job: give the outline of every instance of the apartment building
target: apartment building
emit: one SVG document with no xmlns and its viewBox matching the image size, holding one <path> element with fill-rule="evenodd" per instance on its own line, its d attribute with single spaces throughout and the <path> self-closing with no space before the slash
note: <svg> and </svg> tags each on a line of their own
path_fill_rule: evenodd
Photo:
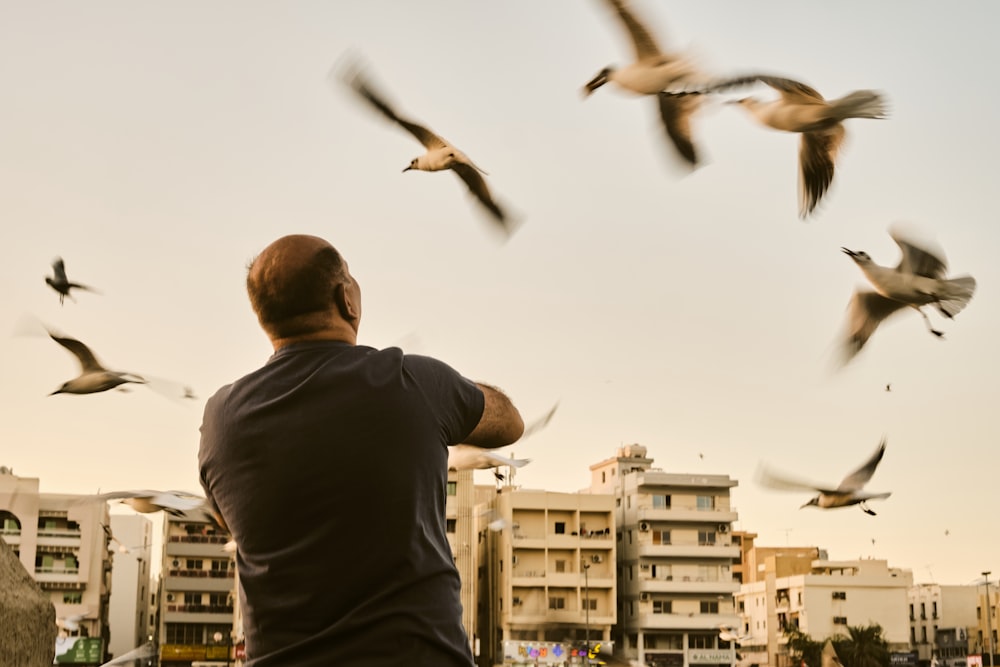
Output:
<svg viewBox="0 0 1000 667">
<path fill-rule="evenodd" d="M 912 573 L 908 570 L 889 568 L 886 561 L 873 559 L 844 561 L 813 560 L 806 572 L 804 559 L 791 555 L 773 555 L 764 560 L 764 572 L 759 571 L 756 581 L 743 584 L 736 597 L 741 626 L 751 634 L 740 649 L 745 661 L 775 667 L 793 667 L 796 663 L 788 657 L 784 628 L 794 626 L 819 641 L 839 635 L 847 635 L 848 626 L 880 625 L 891 652 L 909 651 L 909 621 L 906 610 L 909 590 L 912 586 Z"/>
<path fill-rule="evenodd" d="M 112 559 L 108 549 L 110 539 L 108 531 L 109 514 L 107 503 L 86 502 L 86 495 L 39 493 L 39 478 L 17 477 L 8 467 L 0 467 L 0 536 L 13 550 L 22 564 L 53 602 L 60 627 L 56 650 L 57 659 L 61 664 L 94 665 L 104 662 L 109 641 L 108 606 L 111 590 Z"/>
<path fill-rule="evenodd" d="M 462 583 L 460 597 L 463 610 L 462 622 L 475 656 L 478 648 L 475 636 L 476 620 L 476 577 L 478 554 L 475 548 L 476 521 L 475 510 L 476 489 L 473 478 L 473 471 L 448 472 L 446 504 L 446 531 L 452 555 Z"/>
<path fill-rule="evenodd" d="M 478 509 L 476 540 L 482 566 L 477 569 L 480 609 L 478 628 L 481 665 L 563 665 L 580 663 L 587 648 L 607 656 L 615 650 L 610 631 L 616 622 L 616 598 L 614 498 L 610 494 L 561 493 L 503 487 Z"/>
<path fill-rule="evenodd" d="M 614 456 L 591 466 L 591 493 L 609 493 L 614 499 L 619 590 L 616 652 L 651 667 L 687 667 L 691 665 L 732 665 L 735 659 L 734 647 L 719 639 L 719 625 L 736 625 L 738 621 L 733 605 L 733 595 L 740 587 L 733 575 L 733 562 L 740 559 L 741 548 L 731 540 L 731 526 L 738 516 L 730 501 L 730 491 L 738 482 L 725 475 L 670 473 L 653 467 L 644 445 L 620 446 Z"/>
<path fill-rule="evenodd" d="M 976 586 L 949 586 L 929 583 L 912 586 L 908 593 L 910 629 L 910 644 L 917 653 L 917 659 L 919 667 L 930 667 L 933 661 L 940 667 L 965 667 L 970 649 L 969 637 L 974 637 L 977 620 L 976 612 L 979 601 Z"/>
<path fill-rule="evenodd" d="M 196 662 L 202 666 L 215 665 L 224 667 L 233 660 L 234 598 L 235 564 L 232 555 L 223 549 L 229 537 L 215 528 L 200 510 L 164 515 L 163 555 L 159 597 L 159 656 L 162 667 L 189 667 Z"/>
<path fill-rule="evenodd" d="M 992 666 L 1000 664 L 1000 651 L 998 651 L 998 634 L 1000 634 L 1000 618 L 997 614 L 1000 607 L 1000 587 L 996 580 L 990 582 L 987 578 L 984 582 L 975 586 L 977 598 L 976 619 L 974 630 L 972 650 L 982 656 L 982 664 Z M 984 576 L 988 577 L 989 572 L 984 572 Z"/>
<path fill-rule="evenodd" d="M 110 518 L 111 541 L 110 547 L 114 560 L 112 572 L 112 592 L 109 603 L 109 623 L 110 631 L 109 652 L 113 657 L 120 656 L 151 639 L 149 629 L 149 600 L 151 581 L 150 559 L 152 546 L 152 522 L 144 516 L 137 514 L 112 514 Z"/>
</svg>

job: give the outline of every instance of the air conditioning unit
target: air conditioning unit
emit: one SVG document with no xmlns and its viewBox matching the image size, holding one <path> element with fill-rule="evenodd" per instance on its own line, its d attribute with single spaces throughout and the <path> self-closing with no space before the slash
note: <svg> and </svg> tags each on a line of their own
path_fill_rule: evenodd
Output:
<svg viewBox="0 0 1000 667">
<path fill-rule="evenodd" d="M 175 568 L 179 567 L 180 563 L 181 562 L 177 559 L 173 559 L 172 564 L 174 568 Z"/>
<path fill-rule="evenodd" d="M 172 593 L 168 593 L 166 596 L 167 601 L 169 602 L 173 602 L 175 598 L 174 594 Z"/>
<path fill-rule="evenodd" d="M 644 592 L 640 594 L 640 601 L 648 601 L 652 598 L 651 597 L 650 593 Z"/>
<path fill-rule="evenodd" d="M 650 524 L 645 521 L 641 521 L 638 526 L 640 531 L 643 532 L 648 532 L 650 529 Z"/>
<path fill-rule="evenodd" d="M 522 598 L 516 596 L 512 598 L 512 603 L 514 606 L 518 606 L 522 605 Z"/>
<path fill-rule="evenodd" d="M 592 562 L 596 564 L 602 563 L 603 561 L 603 557 L 599 554 L 593 554 L 591 557 Z"/>
<path fill-rule="evenodd" d="M 721 523 L 717 525 L 717 531 L 720 533 L 725 534 L 729 532 L 729 525 L 727 524 Z"/>
</svg>

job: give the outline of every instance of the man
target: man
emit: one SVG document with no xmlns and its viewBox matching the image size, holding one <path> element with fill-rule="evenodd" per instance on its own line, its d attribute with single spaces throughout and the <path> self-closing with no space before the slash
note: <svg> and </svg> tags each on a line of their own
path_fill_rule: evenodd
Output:
<svg viewBox="0 0 1000 667">
<path fill-rule="evenodd" d="M 404 354 L 397 348 L 378 350 L 356 344 L 361 312 L 361 289 L 338 252 L 324 239 L 296 234 L 277 239 L 251 263 L 246 281 L 251 304 L 275 351 L 264 367 L 219 390 L 206 404 L 199 455 L 202 485 L 236 542 L 248 666 L 421 665 L 470 667 L 474 661 L 461 623 L 460 582 L 447 541 L 444 522 L 448 446 L 460 443 L 499 448 L 521 437 L 524 425 L 516 408 L 499 390 L 467 380 L 440 360 Z"/>
</svg>

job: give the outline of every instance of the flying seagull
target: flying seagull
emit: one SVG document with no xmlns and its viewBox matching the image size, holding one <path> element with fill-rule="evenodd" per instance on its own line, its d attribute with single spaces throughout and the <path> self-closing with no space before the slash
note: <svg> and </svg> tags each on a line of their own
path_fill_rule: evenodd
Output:
<svg viewBox="0 0 1000 667">
<path fill-rule="evenodd" d="M 838 656 L 831 640 L 827 639 L 822 650 L 821 657 L 821 667 L 844 667 Z"/>
<path fill-rule="evenodd" d="M 889 498 L 891 492 L 873 493 L 864 491 L 864 487 L 870 479 L 884 454 L 887 440 L 883 437 L 875 453 L 859 468 L 844 478 L 837 487 L 833 488 L 791 479 L 762 468 L 759 474 L 760 483 L 773 489 L 799 491 L 803 490 L 818 491 L 819 494 L 800 507 L 815 506 L 822 509 L 844 507 L 857 504 L 866 513 L 873 516 L 877 514 L 866 505 L 868 500 Z"/>
<path fill-rule="evenodd" d="M 529 463 L 531 459 L 519 459 L 507 457 L 499 454 L 492 450 L 471 445 L 461 444 L 449 447 L 448 464 L 448 471 L 457 471 L 479 469 L 493 469 L 495 475 L 500 482 L 505 478 L 496 469 L 502 466 L 519 468 Z"/>
<path fill-rule="evenodd" d="M 522 440 L 544 429 L 549 423 L 555 414 L 559 406 L 559 402 L 557 402 L 546 414 L 526 426 L 520 439 Z"/>
<path fill-rule="evenodd" d="M 130 490 L 98 494 L 82 498 L 79 502 L 106 502 L 110 500 L 118 500 L 140 513 L 152 513 L 163 511 L 175 516 L 184 516 L 185 512 L 199 509 L 206 510 L 206 498 L 185 491 Z"/>
<path fill-rule="evenodd" d="M 382 95 L 378 94 L 370 82 L 365 79 L 358 67 L 354 66 L 345 73 L 344 81 L 354 92 L 385 117 L 402 127 L 421 143 L 426 150 L 424 154 L 413 159 L 403 172 L 412 170 L 425 171 L 434 171 L 451 170 L 463 181 L 470 191 L 490 214 L 492 219 L 508 237 L 513 232 L 514 222 L 495 200 L 483 176 L 486 172 L 476 165 L 470 158 L 447 141 L 426 127 L 400 116 Z"/>
<path fill-rule="evenodd" d="M 719 627 L 720 632 L 719 636 L 721 640 L 740 644 L 751 638 L 751 634 L 742 635 L 738 629 L 725 624 L 720 624 Z"/>
<path fill-rule="evenodd" d="M 74 632 L 80 629 L 80 622 L 91 617 L 89 611 L 88 613 L 71 615 L 57 619 L 57 626 L 69 632 Z"/>
<path fill-rule="evenodd" d="M 64 303 L 66 296 L 75 301 L 69 291 L 74 288 L 96 293 L 100 293 L 93 288 L 79 283 L 71 282 L 67 279 L 64 262 L 61 257 L 56 257 L 52 264 L 53 276 L 45 278 L 46 283 L 59 294 L 60 305 Z"/>
<path fill-rule="evenodd" d="M 77 358 L 81 368 L 81 374 L 77 377 L 63 383 L 61 387 L 49 395 L 53 395 L 62 393 L 77 394 L 88 394 L 106 391 L 126 383 L 146 384 L 147 380 L 140 376 L 132 373 L 109 370 L 102 366 L 93 353 L 85 344 L 73 338 L 55 333 L 49 329 L 48 334 L 56 342 L 64 347 Z"/>
<path fill-rule="evenodd" d="M 610 80 L 623 89 L 636 94 L 657 97 L 660 118 L 668 137 L 681 157 L 692 166 L 698 164 L 698 156 L 692 137 L 690 119 L 699 106 L 700 92 L 687 91 L 671 92 L 668 88 L 682 88 L 702 78 L 689 58 L 681 54 L 663 52 L 647 29 L 630 10 L 624 0 L 608 0 L 626 29 L 632 42 L 635 61 L 622 68 L 606 67 L 585 85 L 583 94 L 587 97 Z"/>
<path fill-rule="evenodd" d="M 119 665 L 132 665 L 136 661 L 151 658 L 156 655 L 156 650 L 155 646 L 152 642 L 148 642 L 111 660 L 100 665 L 99 667 L 111 667 Z"/>
<path fill-rule="evenodd" d="M 849 305 L 848 334 L 844 349 L 845 362 L 853 358 L 862 348 L 883 320 L 897 311 L 908 306 L 919 312 L 931 333 L 942 338 L 943 332 L 933 327 L 928 316 L 921 308 L 926 305 L 932 305 L 944 316 L 951 319 L 965 308 L 975 292 L 976 282 L 972 276 L 964 275 L 951 279 L 946 279 L 947 264 L 943 251 L 907 238 L 900 224 L 890 227 L 889 234 L 902 251 L 902 257 L 896 268 L 877 265 L 866 252 L 841 249 L 857 263 L 875 291 L 856 290 Z"/>
<path fill-rule="evenodd" d="M 759 82 L 767 85 L 781 94 L 778 99 L 769 102 L 750 97 L 734 101 L 746 109 L 762 124 L 776 130 L 801 134 L 799 154 L 799 215 L 803 219 L 810 215 L 828 190 L 833 180 L 837 155 L 845 136 L 844 120 L 851 118 L 864 118 L 881 119 L 886 117 L 887 105 L 881 93 L 869 90 L 854 91 L 838 99 L 826 100 L 818 91 L 804 83 L 792 79 L 764 74 L 755 74 L 718 81 L 706 88 L 706 92 L 718 92 Z"/>
</svg>

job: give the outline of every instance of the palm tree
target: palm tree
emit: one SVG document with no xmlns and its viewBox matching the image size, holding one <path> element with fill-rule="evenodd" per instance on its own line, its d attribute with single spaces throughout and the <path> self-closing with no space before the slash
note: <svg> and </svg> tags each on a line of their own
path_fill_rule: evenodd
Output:
<svg viewBox="0 0 1000 667">
<path fill-rule="evenodd" d="M 787 639 L 787 646 L 790 656 L 798 659 L 799 665 L 803 662 L 809 667 L 821 667 L 821 656 L 823 645 L 819 642 L 812 639 L 809 635 L 793 625 L 786 625 L 784 632 Z"/>
<path fill-rule="evenodd" d="M 888 645 L 882 634 L 882 627 L 876 623 L 865 626 L 852 626 L 848 627 L 849 636 L 840 638 L 835 641 L 836 651 L 845 667 L 887 667 L 890 661 Z"/>
</svg>

